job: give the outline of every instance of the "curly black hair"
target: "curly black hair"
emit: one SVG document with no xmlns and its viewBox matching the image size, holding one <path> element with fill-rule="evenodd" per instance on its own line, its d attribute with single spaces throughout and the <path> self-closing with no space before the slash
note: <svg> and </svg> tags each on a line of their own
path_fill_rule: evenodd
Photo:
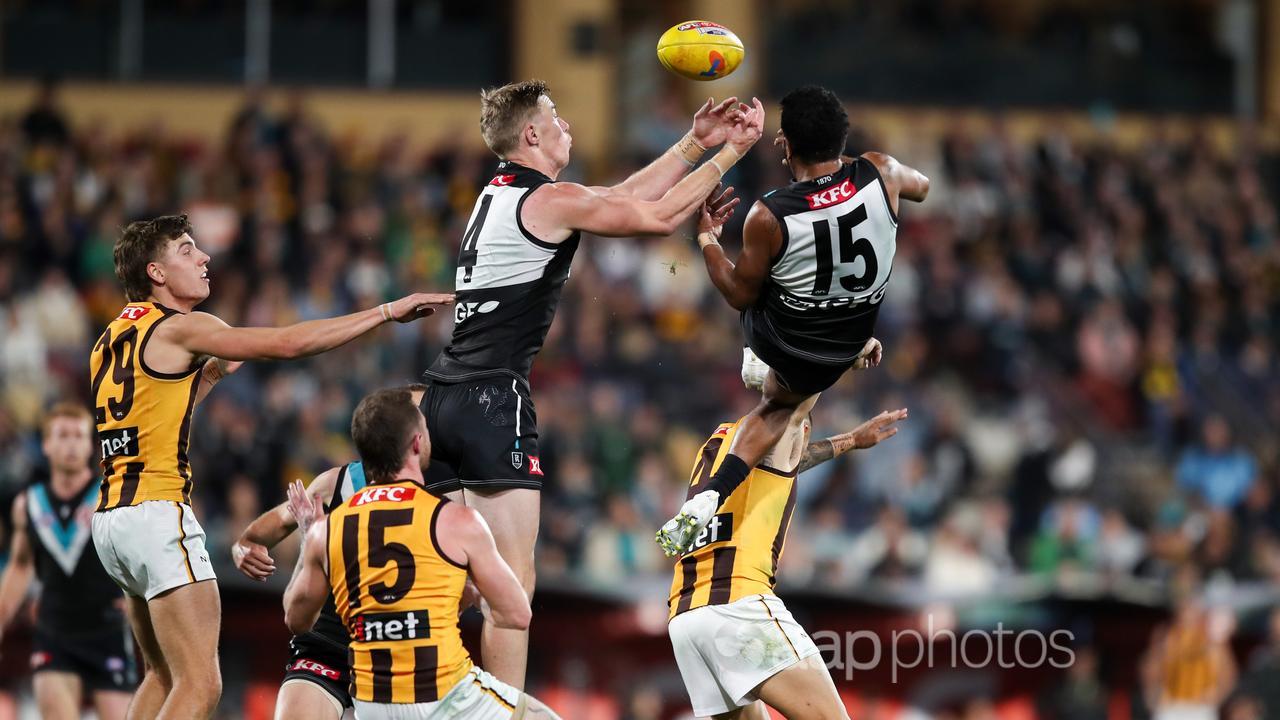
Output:
<svg viewBox="0 0 1280 720">
<path fill-rule="evenodd" d="M 781 99 L 781 127 L 790 148 L 792 157 L 801 162 L 810 163 L 824 162 L 837 159 L 844 150 L 849 130 L 848 116 L 838 97 L 831 90 L 815 85 L 806 85 L 793 90 Z"/>
</svg>

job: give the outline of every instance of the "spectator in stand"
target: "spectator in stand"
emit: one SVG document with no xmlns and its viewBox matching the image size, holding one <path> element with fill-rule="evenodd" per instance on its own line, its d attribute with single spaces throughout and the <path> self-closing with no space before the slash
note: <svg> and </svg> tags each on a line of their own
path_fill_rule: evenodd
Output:
<svg viewBox="0 0 1280 720">
<path fill-rule="evenodd" d="M 1184 451 L 1177 465 L 1176 480 L 1180 489 L 1200 496 L 1211 508 L 1232 510 L 1242 503 L 1257 478 L 1258 468 L 1253 455 L 1246 449 L 1234 444 L 1230 427 L 1223 416 L 1213 414 L 1204 420 L 1201 430 L 1201 445 Z"/>
</svg>

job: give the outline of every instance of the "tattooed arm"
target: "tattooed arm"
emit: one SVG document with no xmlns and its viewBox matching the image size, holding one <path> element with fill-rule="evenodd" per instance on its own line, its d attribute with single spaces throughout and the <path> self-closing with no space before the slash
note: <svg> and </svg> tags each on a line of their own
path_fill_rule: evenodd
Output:
<svg viewBox="0 0 1280 720">
<path fill-rule="evenodd" d="M 908 417 L 908 410 L 904 408 L 893 411 L 885 411 L 860 425 L 852 431 L 817 441 L 810 442 L 803 453 L 798 470 L 801 472 L 855 449 L 864 449 L 872 447 L 897 433 L 896 423 Z"/>
</svg>

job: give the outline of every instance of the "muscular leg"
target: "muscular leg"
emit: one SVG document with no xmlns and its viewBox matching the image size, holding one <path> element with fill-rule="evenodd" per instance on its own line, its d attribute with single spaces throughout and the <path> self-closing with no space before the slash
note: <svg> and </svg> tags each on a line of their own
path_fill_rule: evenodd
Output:
<svg viewBox="0 0 1280 720">
<path fill-rule="evenodd" d="M 152 599 L 148 604 L 155 637 L 172 679 L 172 689 L 157 716 L 158 720 L 186 720 L 210 717 L 218 703 L 222 688 L 217 649 L 220 626 L 220 600 L 216 581 L 203 581 L 178 587 Z"/>
<path fill-rule="evenodd" d="M 464 491 L 465 504 L 477 510 L 485 519 L 493 534 L 498 552 L 510 566 L 531 599 L 535 583 L 534 552 L 539 526 L 540 504 L 540 492 L 532 489 L 519 488 L 486 493 L 469 490 Z M 516 689 L 523 689 L 525 680 L 528 648 L 528 631 L 497 628 L 485 622 L 481 642 L 483 666 L 485 670 Z"/>
<path fill-rule="evenodd" d="M 82 701 L 82 684 L 79 676 L 73 673 L 49 670 L 35 673 L 33 683 L 36 700 L 42 720 L 79 720 Z"/>
<path fill-rule="evenodd" d="M 740 459 L 748 471 L 756 466 L 770 451 L 786 431 L 794 411 L 812 396 L 794 393 L 780 386 L 774 371 L 770 370 L 765 380 L 762 401 L 741 420 L 729 451 L 730 455 Z M 722 475 L 723 469 L 713 478 L 711 487 L 720 490 L 722 501 L 743 478 L 732 478 Z M 736 480 L 727 486 L 721 486 L 721 482 Z"/>
<path fill-rule="evenodd" d="M 772 676 L 756 688 L 755 693 L 758 698 L 780 712 L 789 720 L 850 720 L 828 671 L 820 655 L 812 655 L 804 660 Z"/>
<path fill-rule="evenodd" d="M 126 609 L 134 635 L 140 648 L 143 662 L 143 676 L 127 712 L 128 720 L 150 720 L 158 715 L 162 706 L 172 687 L 172 678 L 156 637 L 147 603 L 141 598 L 128 595 Z"/>
<path fill-rule="evenodd" d="M 133 694 L 127 692 L 115 690 L 99 690 L 93 692 L 93 702 L 98 720 L 124 720 Z"/>
<path fill-rule="evenodd" d="M 294 718 L 304 718 L 320 720 L 340 720 L 344 711 L 335 698 L 317 684 L 303 680 L 295 680 L 283 683 L 277 698 L 274 716 L 275 720 L 290 720 Z"/>
<path fill-rule="evenodd" d="M 758 701 L 749 705 L 738 708 L 728 713 L 718 714 L 715 716 L 715 720 L 769 720 L 770 717 L 768 711 L 763 702 Z"/>
</svg>

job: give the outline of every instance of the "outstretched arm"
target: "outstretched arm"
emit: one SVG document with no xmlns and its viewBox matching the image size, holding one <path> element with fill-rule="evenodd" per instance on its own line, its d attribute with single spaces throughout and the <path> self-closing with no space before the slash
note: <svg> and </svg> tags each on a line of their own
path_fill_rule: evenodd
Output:
<svg viewBox="0 0 1280 720">
<path fill-rule="evenodd" d="M 872 447 L 897 433 L 896 422 L 908 418 L 908 410 L 904 408 L 898 410 L 882 412 L 849 432 L 809 443 L 801 459 L 798 472 L 803 472 L 810 468 L 844 454 L 854 449 L 864 449 Z"/>
<path fill-rule="evenodd" d="M 571 183 L 555 183 L 536 190 L 525 204 L 522 213 L 522 222 L 535 236 L 551 242 L 561 242 L 577 229 L 605 237 L 630 237 L 642 235 L 669 235 L 697 208 L 719 182 L 724 173 L 738 161 L 759 138 L 763 127 L 764 108 L 757 99 L 754 106 L 730 131 L 724 148 L 712 159 L 682 179 L 657 200 L 645 200 L 608 188 L 593 188 Z"/>
<path fill-rule="evenodd" d="M 407 322 L 432 314 L 435 306 L 453 304 L 453 294 L 414 294 L 381 306 L 339 317 L 303 322 L 281 328 L 241 328 L 231 327 L 213 315 L 197 312 L 175 318 L 161 326 L 164 339 L 196 356 L 211 356 L 228 360 L 268 360 L 293 359 L 317 354 L 340 346 L 391 320 Z"/>
<path fill-rule="evenodd" d="M 330 590 L 326 572 L 327 522 L 316 522 L 305 535 L 297 567 L 284 595 L 285 624 L 295 636 L 310 631 L 318 618 Z"/>
<path fill-rule="evenodd" d="M 269 551 L 291 534 L 299 525 L 287 501 L 266 511 L 248 525 L 231 549 L 234 565 L 245 575 L 256 580 L 263 580 L 275 573 L 275 563 Z M 341 468 L 334 467 L 318 475 L 305 490 L 306 497 L 317 499 L 322 504 L 333 495 L 335 484 Z"/>
<path fill-rule="evenodd" d="M 624 181 L 608 189 L 619 194 L 628 195 L 644 200 L 657 200 L 670 190 L 697 162 L 708 148 L 717 146 L 725 142 L 728 127 L 740 118 L 746 106 L 739 106 L 737 97 L 731 97 L 716 105 L 710 97 L 694 116 L 691 130 L 674 145 L 647 166 L 633 174 Z"/>
</svg>

